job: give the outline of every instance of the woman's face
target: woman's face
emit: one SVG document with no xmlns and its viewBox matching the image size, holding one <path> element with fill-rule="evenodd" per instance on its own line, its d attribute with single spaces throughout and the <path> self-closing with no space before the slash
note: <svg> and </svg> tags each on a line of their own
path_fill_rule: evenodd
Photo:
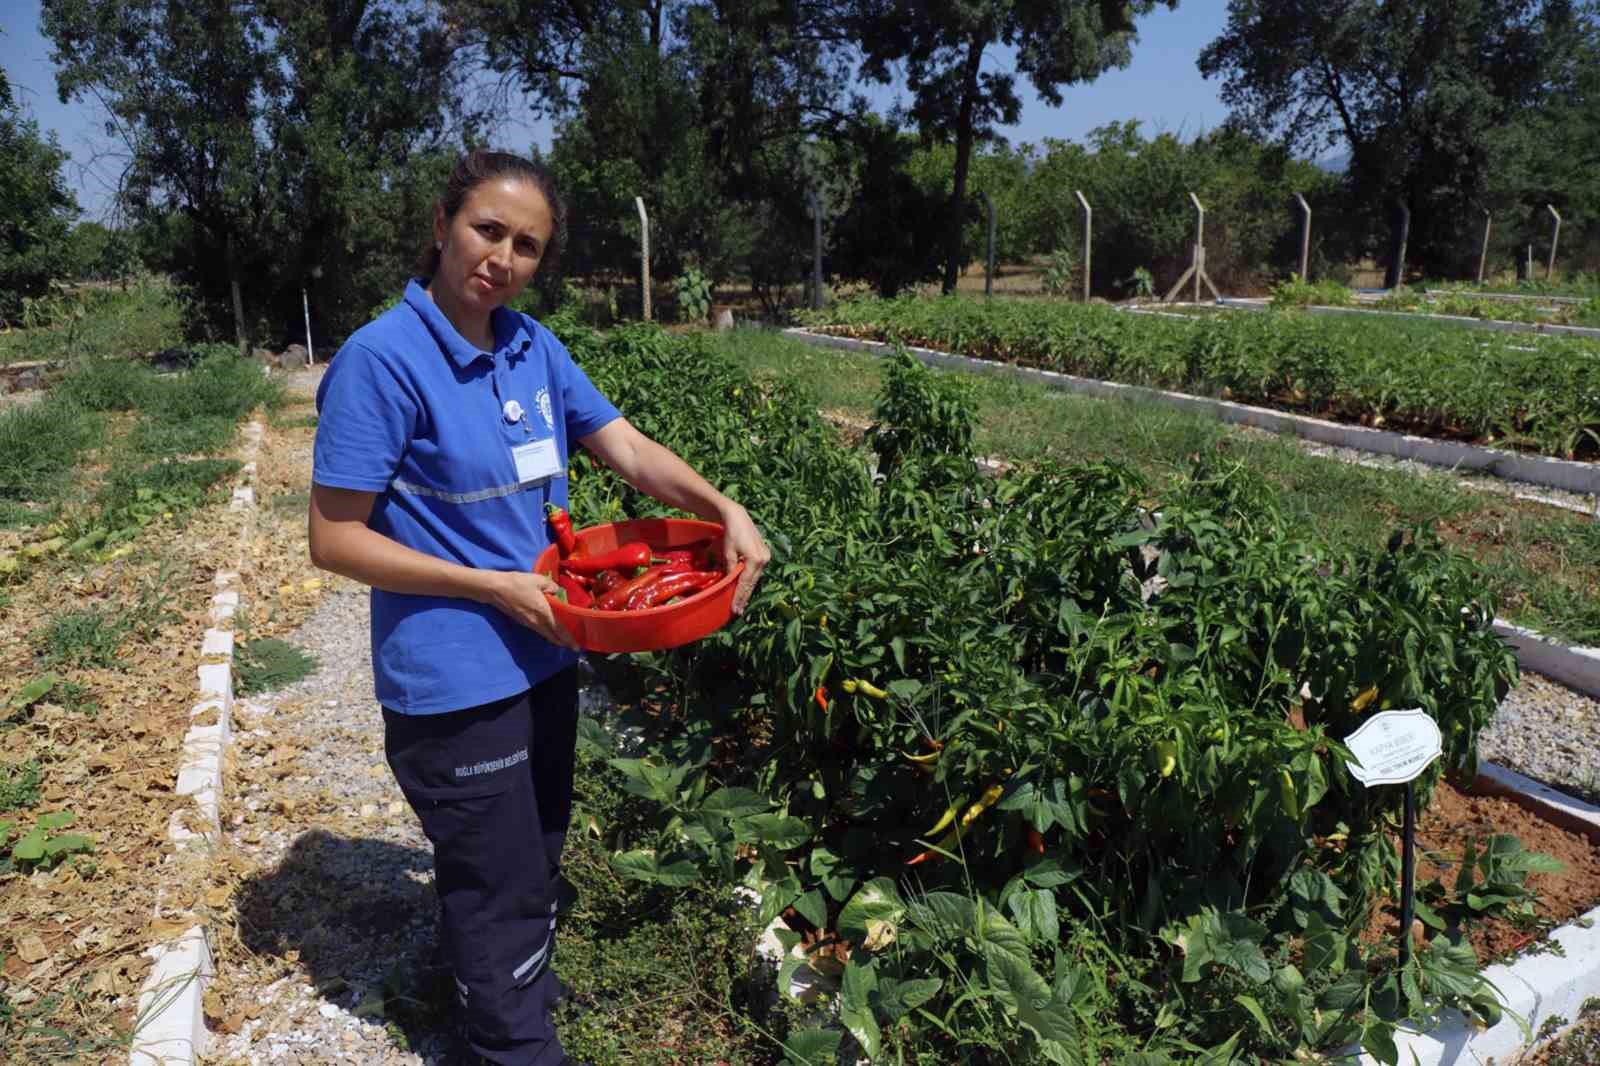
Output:
<svg viewBox="0 0 1600 1066">
<path fill-rule="evenodd" d="M 434 238 L 442 243 L 439 266 L 429 288 L 437 296 L 442 288 L 449 301 L 463 309 L 485 314 L 514 297 L 532 279 L 544 255 L 553 231 L 553 214 L 543 193 L 533 184 L 517 177 L 503 177 L 481 182 L 469 192 L 453 218 L 446 218 L 441 207 L 435 209 Z"/>
</svg>

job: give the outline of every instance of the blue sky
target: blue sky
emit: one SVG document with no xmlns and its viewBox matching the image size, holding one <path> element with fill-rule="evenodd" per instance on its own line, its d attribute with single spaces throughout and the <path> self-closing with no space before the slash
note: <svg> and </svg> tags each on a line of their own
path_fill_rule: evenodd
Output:
<svg viewBox="0 0 1600 1066">
<path fill-rule="evenodd" d="M 1149 132 L 1169 131 L 1192 135 L 1219 125 L 1227 115 L 1217 96 L 1221 85 L 1201 79 L 1195 64 L 1201 49 L 1221 32 L 1226 20 L 1226 0 L 1183 0 L 1175 11 L 1163 8 L 1141 21 L 1130 67 L 1107 73 L 1091 84 L 1067 88 L 1062 108 L 1053 108 L 1039 101 L 1025 81 L 1018 83 L 1025 103 L 1020 122 L 1002 132 L 1012 143 L 1035 142 L 1050 138 L 1081 140 L 1090 130 L 1110 122 L 1138 118 Z M 77 101 L 63 105 L 58 101 L 50 44 L 38 34 L 39 0 L 0 0 L 0 60 L 21 100 L 45 130 L 52 131 L 72 157 L 65 174 L 87 217 L 101 217 L 121 166 L 105 153 L 116 145 L 104 132 L 104 117 L 96 105 Z M 510 148 L 549 145 L 549 125 L 518 120 L 498 131 L 497 142 Z M 873 88 L 872 98 L 885 109 L 897 99 L 894 88 Z M 999 52 L 987 59 L 989 69 L 1002 69 L 1009 57 Z"/>
</svg>

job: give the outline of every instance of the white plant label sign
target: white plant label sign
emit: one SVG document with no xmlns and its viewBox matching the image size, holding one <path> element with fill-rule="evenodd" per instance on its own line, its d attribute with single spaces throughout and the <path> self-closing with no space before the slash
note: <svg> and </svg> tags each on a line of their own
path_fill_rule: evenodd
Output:
<svg viewBox="0 0 1600 1066">
<path fill-rule="evenodd" d="M 1378 712 L 1344 741 L 1356 758 L 1345 763 L 1354 777 L 1367 787 L 1410 782 L 1442 754 L 1442 735 L 1435 721 L 1421 708 Z"/>
</svg>

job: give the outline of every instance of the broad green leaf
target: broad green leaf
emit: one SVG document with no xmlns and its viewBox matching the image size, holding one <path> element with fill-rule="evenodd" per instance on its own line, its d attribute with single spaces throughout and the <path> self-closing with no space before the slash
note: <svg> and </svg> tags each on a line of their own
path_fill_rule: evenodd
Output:
<svg viewBox="0 0 1600 1066">
<path fill-rule="evenodd" d="M 881 1033 L 872 1008 L 872 997 L 877 988 L 877 978 L 873 964 L 862 965 L 853 961 L 846 966 L 841 985 L 840 1020 L 869 1056 L 875 1057 L 880 1053 Z"/>
<path fill-rule="evenodd" d="M 28 833 L 19 839 L 13 847 L 11 852 L 13 859 L 20 862 L 27 861 L 37 861 L 43 857 L 45 852 L 46 833 L 44 829 L 36 826 Z"/>
<path fill-rule="evenodd" d="M 810 825 L 801 818 L 772 813 L 747 817 L 736 821 L 736 833 L 748 839 L 755 839 L 762 843 L 785 851 L 802 845 L 812 838 Z"/>
<path fill-rule="evenodd" d="M 23 709 L 42 698 L 52 690 L 59 680 L 57 675 L 52 672 L 41 676 L 25 685 L 10 698 L 9 705 L 15 709 Z"/>
<path fill-rule="evenodd" d="M 911 701 L 921 692 L 923 687 L 922 683 L 914 679 L 902 678 L 889 682 L 888 691 L 904 700 Z"/>
<path fill-rule="evenodd" d="M 39 815 L 36 824 L 43 829 L 51 831 L 73 825 L 76 816 L 70 811 L 58 811 Z"/>
<path fill-rule="evenodd" d="M 1043 889 L 1033 889 L 1016 893 L 1011 897 L 1009 905 L 1018 927 L 1029 939 L 1047 944 L 1054 943 L 1059 937 L 1059 928 L 1055 898 L 1050 891 Z"/>
<path fill-rule="evenodd" d="M 783 1048 L 787 1063 L 791 1066 L 830 1066 L 834 1063 L 842 1037 L 838 1032 L 817 1027 L 796 1030 L 785 1042 Z"/>
<path fill-rule="evenodd" d="M 818 929 L 824 929 L 827 925 L 827 909 L 826 904 L 820 891 L 814 889 L 804 893 L 795 900 L 792 905 L 798 913 Z"/>
<path fill-rule="evenodd" d="M 53 836 L 48 838 L 45 845 L 45 852 L 46 856 L 53 859 L 66 854 L 92 850 L 94 845 L 93 839 L 87 835 L 79 834 L 64 834 L 59 836 Z"/>
<path fill-rule="evenodd" d="M 1228 1066 L 1233 1060 L 1240 1034 L 1236 1032 L 1226 1041 L 1222 1044 L 1207 1050 L 1193 1060 L 1193 1066 Z"/>
<path fill-rule="evenodd" d="M 731 787 L 725 787 L 717 790 L 708 795 L 702 803 L 700 808 L 703 812 L 727 819 L 744 817 L 761 814 L 770 811 L 772 804 L 751 789 Z"/>
<path fill-rule="evenodd" d="M 880 981 L 880 1000 L 882 1009 L 889 1020 L 894 1021 L 930 1000 L 937 994 L 943 983 L 938 978 L 929 978 L 900 981 L 885 978 Z"/>
<path fill-rule="evenodd" d="M 864 885 L 845 903 L 835 924 L 841 937 L 860 943 L 868 936 L 868 921 L 898 923 L 906 913 L 906 907 L 899 897 L 893 881 L 888 878 L 877 878 Z"/>
</svg>

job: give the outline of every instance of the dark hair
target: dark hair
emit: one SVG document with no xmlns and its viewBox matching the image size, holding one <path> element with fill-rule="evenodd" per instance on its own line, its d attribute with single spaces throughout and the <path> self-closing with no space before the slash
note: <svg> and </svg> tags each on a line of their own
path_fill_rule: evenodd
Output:
<svg viewBox="0 0 1600 1066">
<path fill-rule="evenodd" d="M 539 274 L 548 276 L 559 262 L 567 240 L 567 208 L 553 177 L 544 166 L 516 154 L 479 148 L 468 152 L 458 160 L 437 203 L 447 220 L 454 218 L 470 192 L 484 182 L 506 177 L 528 182 L 544 196 L 552 213 L 552 234 L 540 262 Z M 418 275 L 430 279 L 439 267 L 440 253 L 430 235 L 417 262 Z"/>
</svg>

